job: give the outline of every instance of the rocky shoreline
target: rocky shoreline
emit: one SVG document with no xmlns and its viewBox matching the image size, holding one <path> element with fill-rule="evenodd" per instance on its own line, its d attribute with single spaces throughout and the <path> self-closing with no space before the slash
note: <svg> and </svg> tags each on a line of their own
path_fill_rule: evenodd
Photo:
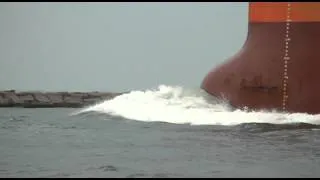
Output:
<svg viewBox="0 0 320 180">
<path fill-rule="evenodd" d="M 63 108 L 79 108 L 94 104 L 102 101 L 111 99 L 119 95 L 124 94 L 122 93 L 100 92 L 28 92 L 30 91 L 24 92 L 18 92 L 14 90 L 9 90 L 7 91 L 0 91 L 0 107 L 10 107 L 33 108 L 56 108 L 60 107 Z"/>
</svg>

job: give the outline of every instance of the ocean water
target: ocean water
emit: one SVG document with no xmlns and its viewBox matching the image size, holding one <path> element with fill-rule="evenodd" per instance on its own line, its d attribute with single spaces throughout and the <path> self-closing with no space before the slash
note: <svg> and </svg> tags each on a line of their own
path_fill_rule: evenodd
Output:
<svg viewBox="0 0 320 180">
<path fill-rule="evenodd" d="M 64 108 L 48 109 L 36 109 L 4 108 L 0 109 L 0 177 L 118 177 L 131 178 L 144 177 L 174 178 L 203 177 L 320 177 L 320 116 L 297 113 L 292 114 L 273 111 L 261 111 L 257 112 L 244 109 L 234 109 L 224 100 L 211 97 L 199 89 L 190 89 L 182 87 L 162 85 L 156 88 L 140 91 L 134 91 L 83 109 L 68 109 Z"/>
</svg>

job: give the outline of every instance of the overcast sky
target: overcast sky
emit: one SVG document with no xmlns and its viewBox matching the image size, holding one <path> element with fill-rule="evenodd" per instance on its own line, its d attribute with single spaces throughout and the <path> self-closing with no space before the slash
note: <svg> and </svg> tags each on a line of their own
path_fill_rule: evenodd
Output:
<svg viewBox="0 0 320 180">
<path fill-rule="evenodd" d="M 208 71 L 238 51 L 244 43 L 247 34 L 248 24 L 248 3 L 244 2 L 238 3 L 233 2 L 221 3 L 216 2 L 198 3 L 164 3 L 160 2 L 138 3 L 114 3 L 110 2 L 98 3 L 36 3 L 16 3 L 0 2 L 0 89 L 60 91 L 123 91 L 156 87 L 160 84 L 173 85 L 182 85 L 188 87 L 199 87 L 202 80 Z"/>
</svg>

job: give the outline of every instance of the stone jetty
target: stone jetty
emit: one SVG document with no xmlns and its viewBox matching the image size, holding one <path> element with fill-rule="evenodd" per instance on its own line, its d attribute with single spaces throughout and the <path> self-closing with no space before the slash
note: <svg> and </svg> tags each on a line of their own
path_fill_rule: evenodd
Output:
<svg viewBox="0 0 320 180">
<path fill-rule="evenodd" d="M 98 92 L 28 92 L 17 92 L 14 90 L 8 90 L 6 91 L 0 91 L 0 107 L 11 107 L 34 108 L 55 108 L 59 107 L 66 108 L 79 108 L 94 104 L 102 101 L 111 99 L 119 95 L 124 94 L 122 93 Z"/>
</svg>

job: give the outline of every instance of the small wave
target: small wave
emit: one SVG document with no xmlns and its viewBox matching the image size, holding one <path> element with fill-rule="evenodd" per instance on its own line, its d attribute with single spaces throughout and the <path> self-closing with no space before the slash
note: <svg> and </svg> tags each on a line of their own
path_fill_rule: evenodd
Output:
<svg viewBox="0 0 320 180">
<path fill-rule="evenodd" d="M 251 111 L 232 108 L 225 100 L 212 97 L 202 90 L 200 89 L 189 89 L 178 86 L 171 86 L 161 85 L 157 88 L 143 91 L 132 91 L 129 93 L 118 96 L 113 99 L 105 101 L 99 104 L 94 105 L 81 110 L 75 114 L 94 112 L 103 113 L 114 116 L 119 116 L 128 119 L 149 122 L 165 122 L 179 124 L 204 125 L 237 125 L 247 123 L 263 123 L 278 124 L 305 123 L 319 125 L 320 123 L 320 116 L 303 113 L 287 113 L 272 111 Z"/>
</svg>

